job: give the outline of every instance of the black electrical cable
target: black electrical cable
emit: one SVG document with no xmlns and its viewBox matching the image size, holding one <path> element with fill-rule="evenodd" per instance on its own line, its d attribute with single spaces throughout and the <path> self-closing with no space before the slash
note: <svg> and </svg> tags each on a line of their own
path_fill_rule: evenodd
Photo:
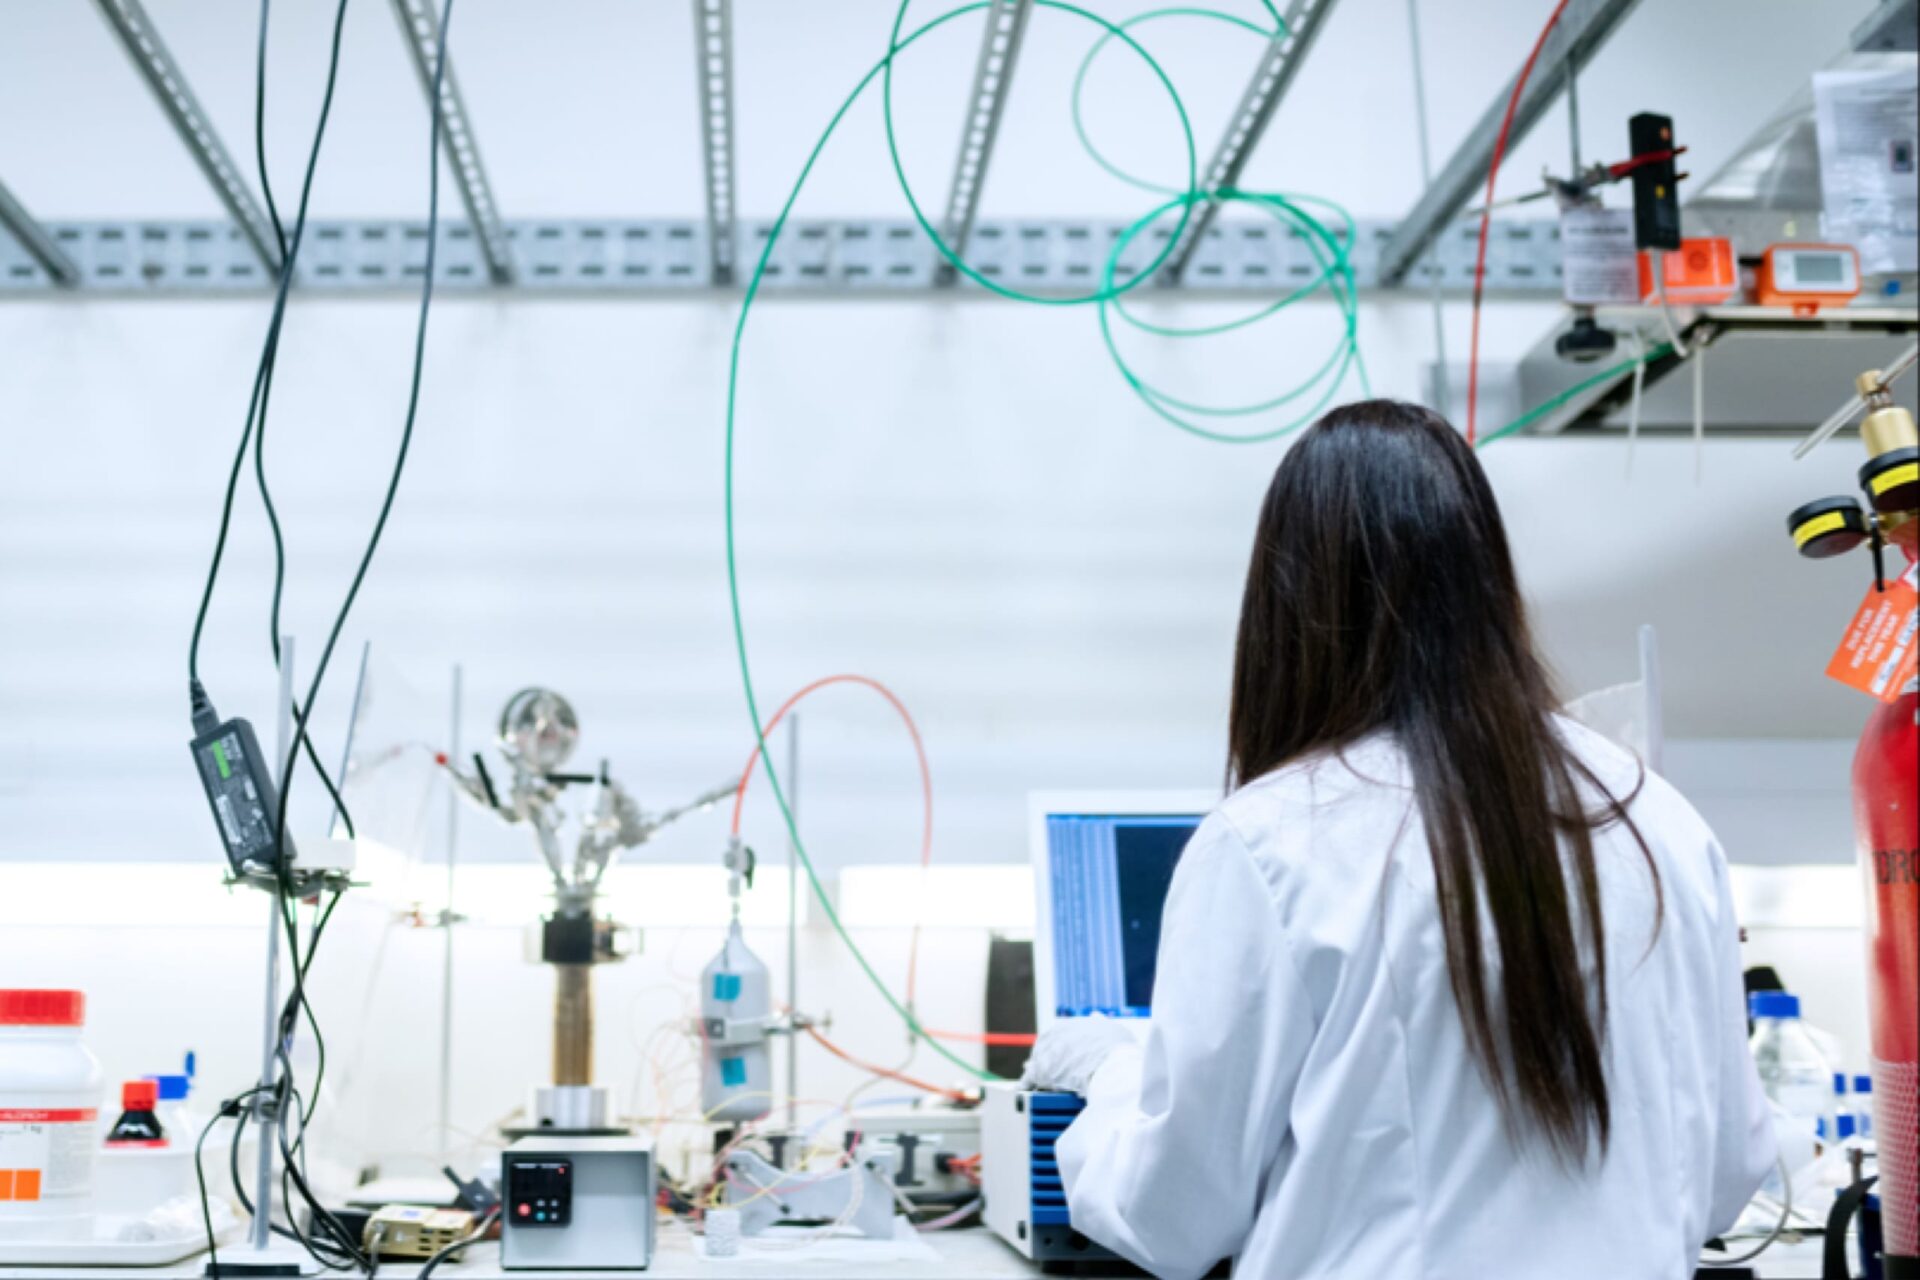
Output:
<svg viewBox="0 0 1920 1280">
<path fill-rule="evenodd" d="M 337 1258 L 345 1258 L 353 1265 L 365 1270 L 368 1262 L 357 1241 L 313 1193 L 305 1177 L 305 1138 L 319 1101 L 319 1087 L 324 1077 L 325 1051 L 316 1018 L 305 995 L 305 979 L 327 925 L 343 894 L 337 891 L 326 907 L 317 913 L 305 959 L 293 964 L 295 989 L 283 1009 L 277 1057 L 282 1083 L 276 1133 L 283 1160 L 283 1181 L 298 1190 L 310 1213 L 316 1240 Z M 304 1008 L 314 1033 L 319 1058 L 312 1097 L 304 1099 L 294 1083 L 295 1070 L 288 1051 L 299 1013 Z M 324 1265 L 329 1262 L 295 1226 L 295 1238 Z M 286 1126 L 297 1117 L 299 1128 L 290 1141 Z M 294 1222 L 291 1193 L 286 1198 L 290 1227 Z M 297 953 L 297 926 L 290 947 Z"/>
<path fill-rule="evenodd" d="M 240 1149 L 249 1119 L 247 1112 L 243 1109 L 239 1114 L 237 1127 L 229 1152 L 228 1168 L 231 1192 L 245 1214 L 251 1217 L 254 1212 L 253 1203 L 244 1186 L 244 1181 L 239 1162 Z M 312 1244 L 291 1227 L 291 1218 L 288 1226 L 270 1223 L 269 1228 L 274 1235 L 300 1243 L 313 1253 Z M 293 1197 L 288 1189 L 290 1185 L 283 1177 L 283 1200 L 290 1205 Z M 351 1263 L 342 1256 L 340 1264 L 327 1264 L 336 1269 L 350 1269 Z M 330 1242 L 321 1240 L 320 1247 L 331 1248 Z"/>
<path fill-rule="evenodd" d="M 454 2 L 445 0 L 441 15 L 430 97 L 429 173 L 429 207 L 421 300 L 415 337 L 409 399 L 402 434 L 381 509 L 318 662 L 303 705 L 296 704 L 295 745 L 281 770 L 279 803 L 274 828 L 278 854 L 283 849 L 293 774 L 308 716 L 314 706 L 340 636 L 373 559 L 396 499 L 417 419 L 424 365 L 425 343 L 433 289 L 439 215 L 438 177 L 446 42 Z M 307 1007 L 304 986 L 306 966 L 300 962 L 297 921 L 290 908 L 293 884 L 283 855 L 273 859 L 281 885 L 282 919 L 288 934 L 295 984 L 283 1015 L 282 1030 L 290 1030 L 299 1008 Z M 310 1191 L 282 1122 L 279 1145 L 291 1180 L 319 1224 L 364 1268 L 367 1264 L 340 1224 Z M 282 1071 L 290 1076 L 291 1063 L 285 1059 L 282 1036 Z M 295 245 L 301 229 L 296 225 Z"/>
<path fill-rule="evenodd" d="M 304 730 L 343 630 L 378 547 L 396 499 L 416 425 L 424 367 L 425 346 L 433 292 L 439 217 L 438 173 L 442 120 L 442 101 L 447 41 L 454 0 L 443 0 L 430 93 L 429 178 L 429 208 L 425 239 L 425 257 L 406 417 L 387 488 L 367 544 L 330 631 L 296 721 L 296 745 Z M 297 745 L 282 770 L 278 814 L 275 825 L 276 841 L 283 841 L 291 790 L 292 770 L 297 758 Z"/>
<path fill-rule="evenodd" d="M 480 1217 L 472 1233 L 436 1252 L 429 1258 L 417 1274 L 416 1280 L 429 1280 L 435 1270 L 452 1256 L 484 1238 L 499 1213 L 497 1206 Z"/>
<path fill-rule="evenodd" d="M 205 1179 L 203 1163 L 204 1143 L 220 1122 L 244 1114 L 242 1104 L 262 1091 L 257 1086 L 231 1099 L 224 1101 L 202 1129 L 195 1145 L 194 1164 L 203 1223 L 206 1233 L 211 1266 L 210 1274 L 217 1276 L 218 1270 L 216 1234 L 212 1225 L 209 1195 Z M 239 1141 L 236 1136 L 235 1150 Z"/>
<path fill-rule="evenodd" d="M 336 890 L 324 909 L 319 911 L 308 944 L 308 954 L 299 974 L 298 990 L 316 1048 L 316 1064 L 311 1097 L 307 1110 L 303 1117 L 302 1142 L 305 1126 L 311 1123 L 313 1111 L 318 1105 L 320 1091 L 325 1078 L 327 1059 L 326 1045 L 316 1017 L 305 995 L 304 979 L 307 970 L 311 968 L 315 953 L 328 924 L 344 895 L 344 890 Z"/>
<path fill-rule="evenodd" d="M 281 1155 L 283 1188 L 290 1182 L 309 1209 L 309 1228 L 315 1233 L 312 1242 L 299 1231 L 293 1209 L 293 1198 L 283 1190 L 290 1229 L 310 1254 L 325 1265 L 329 1265 L 326 1253 L 335 1255 L 334 1269 L 371 1271 L 372 1265 L 359 1240 L 316 1197 L 306 1179 L 304 1159 L 296 1154 L 289 1144 L 287 1129 L 290 1117 L 299 1113 L 300 1101 L 297 1090 L 290 1090 L 292 1106 L 280 1109 L 275 1134 Z M 283 1066 L 290 1071 L 292 1065 L 283 1056 Z M 325 1245 L 325 1252 L 315 1246 Z"/>
<path fill-rule="evenodd" d="M 254 129 L 256 166 L 262 184 L 264 199 L 283 264 L 287 256 L 288 242 L 269 179 L 264 144 L 266 94 L 264 88 L 266 75 L 269 23 L 268 8 L 272 0 L 262 0 L 257 43 L 255 111 Z"/>
<path fill-rule="evenodd" d="M 344 895 L 344 889 L 336 889 L 324 908 L 318 909 L 304 960 L 298 958 L 297 933 L 291 937 L 290 947 L 295 957 L 294 987 L 281 1011 L 280 1039 L 283 1044 L 290 1042 L 296 1030 L 299 1012 L 304 1011 L 315 1042 L 317 1059 L 313 1098 L 302 1122 L 311 1123 L 311 1106 L 316 1106 L 318 1091 L 324 1079 L 326 1066 L 326 1046 L 315 1014 L 305 992 L 305 977 L 311 968 L 316 950 L 335 911 Z"/>
<path fill-rule="evenodd" d="M 426 355 L 426 330 L 434 289 L 434 260 L 440 222 L 440 138 L 447 30 L 453 16 L 453 0 L 444 0 L 429 104 L 432 127 L 428 136 L 428 225 L 426 229 L 426 267 L 420 288 L 420 313 L 413 348 L 413 373 L 401 439 L 382 506 L 346 596 L 335 619 L 303 703 L 294 703 L 294 745 L 280 774 L 280 802 L 275 821 L 275 873 L 280 891 L 280 920 L 286 931 L 295 986 L 280 1014 L 278 1060 L 281 1080 L 275 1088 L 279 1119 L 275 1126 L 284 1174 L 313 1214 L 313 1221 L 356 1266 L 372 1269 L 344 1226 L 320 1203 L 305 1179 L 300 1154 L 316 1100 L 301 1106 L 300 1095 L 292 1086 L 292 1062 L 285 1049 L 303 1008 L 318 1037 L 320 1031 L 305 993 L 305 976 L 332 904 L 317 923 L 304 961 L 300 955 L 300 924 L 292 906 L 294 884 L 283 853 L 293 772 L 304 742 L 311 757 L 311 744 L 307 739 L 307 718 L 318 696 L 330 661 L 391 515 L 419 414 L 420 388 Z M 262 410 L 278 349 L 278 338 L 305 218 L 305 207 L 331 96 L 340 52 L 340 33 L 348 0 L 342 0 L 336 17 L 326 97 L 307 172 L 307 185 L 301 196 L 301 209 L 282 269 L 273 320 L 255 380 L 246 430 L 230 471 L 219 533 L 188 655 L 188 673 L 197 680 L 200 641 L 232 518 L 232 503 L 250 440 L 255 441 L 255 414 Z M 297 1138 L 288 1138 L 288 1102 L 295 1106 L 301 1118 Z M 265 485 L 265 478 L 255 450 L 255 473 Z M 271 1214 L 271 1207 L 262 1204 L 258 1211 Z M 327 1261 L 309 1245 L 318 1261 Z M 267 4 L 263 4 L 260 14 L 267 18 Z M 272 1140 L 263 1129 L 260 1140 Z M 211 1246 L 211 1216 L 207 1218 Z M 202 1198 L 205 1194 L 205 1181 L 202 1175 Z"/>
<path fill-rule="evenodd" d="M 280 663 L 279 615 L 285 568 L 285 554 L 281 528 L 267 488 L 257 435 L 264 435 L 266 413 L 288 297 L 305 228 L 312 185 L 328 121 L 339 68 L 342 33 L 348 0 L 341 0 L 336 10 L 323 100 L 305 170 L 300 203 L 291 240 L 286 236 L 272 193 L 264 159 L 265 59 L 271 0 L 262 0 L 258 58 L 256 70 L 256 154 L 281 258 L 278 285 L 266 340 L 258 363 L 243 434 L 228 476 L 218 534 L 192 633 L 189 654 L 189 680 L 199 680 L 198 656 L 204 628 L 228 539 L 239 477 L 250 441 L 255 445 L 256 473 L 275 548 L 275 581 L 269 637 L 276 666 Z M 304 725 L 298 739 L 327 790 L 349 836 L 355 835 L 351 814 L 319 757 L 296 706 L 293 713 Z"/>
</svg>

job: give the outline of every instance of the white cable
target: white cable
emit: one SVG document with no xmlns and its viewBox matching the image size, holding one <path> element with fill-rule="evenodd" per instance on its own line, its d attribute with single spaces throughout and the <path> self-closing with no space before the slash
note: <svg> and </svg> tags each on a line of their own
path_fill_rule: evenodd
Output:
<svg viewBox="0 0 1920 1280">
<path fill-rule="evenodd" d="M 1676 354 L 1682 359 L 1689 357 L 1689 350 L 1681 338 L 1664 290 L 1664 266 L 1660 255 L 1655 255 L 1651 271 L 1656 299 L 1669 340 Z"/>
<path fill-rule="evenodd" d="M 1757 1257 L 1776 1242 L 1784 1232 L 1793 1211 L 1793 1193 L 1790 1173 L 1784 1155 L 1777 1153 L 1776 1166 L 1781 1178 L 1783 1192 L 1780 1217 L 1769 1233 L 1753 1248 L 1744 1254 L 1722 1260 L 1700 1261 L 1700 1269 L 1718 1269 L 1741 1265 Z"/>
<path fill-rule="evenodd" d="M 1645 344 L 1637 330 L 1630 333 L 1634 348 L 1634 358 L 1633 381 L 1629 412 L 1626 459 L 1626 470 L 1629 477 L 1632 473 L 1634 453 L 1641 422 L 1646 363 Z"/>
<path fill-rule="evenodd" d="M 965 1220 L 970 1215 L 981 1210 L 985 1204 L 983 1198 L 977 1197 L 949 1214 L 920 1224 L 916 1228 L 922 1232 L 943 1230 Z"/>
<path fill-rule="evenodd" d="M 1705 425 L 1704 400 L 1704 365 L 1705 345 L 1696 347 L 1692 354 L 1693 423 L 1696 487 L 1704 481 L 1704 447 Z"/>
</svg>

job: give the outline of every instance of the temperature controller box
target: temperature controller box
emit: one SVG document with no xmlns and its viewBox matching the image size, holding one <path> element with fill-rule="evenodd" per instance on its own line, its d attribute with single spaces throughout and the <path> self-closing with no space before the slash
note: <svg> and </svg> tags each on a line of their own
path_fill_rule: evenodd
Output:
<svg viewBox="0 0 1920 1280">
<path fill-rule="evenodd" d="M 640 1270 L 649 1267 L 654 1249 L 656 1172 L 651 1141 L 643 1138 L 529 1138 L 519 1140 L 502 1153 L 501 1264 L 505 1270 Z"/>
</svg>

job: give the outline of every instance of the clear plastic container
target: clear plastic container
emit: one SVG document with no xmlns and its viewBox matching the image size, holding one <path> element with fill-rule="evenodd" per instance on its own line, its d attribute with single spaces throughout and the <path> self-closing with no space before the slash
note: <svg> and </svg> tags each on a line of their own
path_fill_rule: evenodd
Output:
<svg viewBox="0 0 1920 1280">
<path fill-rule="evenodd" d="M 704 968 L 701 979 L 701 1017 L 709 1027 L 745 1022 L 737 1034 L 708 1032 L 703 1038 L 702 1109 L 706 1119 L 737 1123 L 767 1115 L 772 1094 L 771 1055 L 762 1026 L 772 1011 L 770 976 L 765 964 L 745 945 L 738 921 L 733 922 L 721 952 Z"/>
<path fill-rule="evenodd" d="M 1755 992 L 1749 998 L 1749 1012 L 1755 1023 L 1750 1046 L 1764 1091 L 1793 1127 L 1795 1137 L 1809 1138 L 1830 1130 L 1833 1107 L 1833 1071 L 1801 1020 L 1799 997 L 1783 992 Z"/>
<path fill-rule="evenodd" d="M 0 990 L 0 1238 L 46 1240 L 83 1238 L 91 1233 L 93 1164 L 98 1131 L 102 1084 L 100 1065 L 83 1042 L 85 994 L 74 990 Z"/>
</svg>

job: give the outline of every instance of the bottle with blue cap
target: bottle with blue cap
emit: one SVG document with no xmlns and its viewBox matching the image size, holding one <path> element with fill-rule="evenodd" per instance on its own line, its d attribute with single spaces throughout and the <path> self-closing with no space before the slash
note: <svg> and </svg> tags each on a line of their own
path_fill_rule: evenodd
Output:
<svg viewBox="0 0 1920 1280">
<path fill-rule="evenodd" d="M 186 1135 L 189 1141 L 201 1126 L 191 1111 L 189 1102 L 196 1065 L 196 1055 L 190 1051 L 185 1055 L 182 1072 L 174 1074 L 149 1075 L 144 1078 L 156 1085 L 157 1097 L 156 1113 L 164 1129 L 171 1135 Z"/>
<path fill-rule="evenodd" d="M 1764 1091 L 1782 1114 L 1796 1136 L 1807 1140 L 1829 1129 L 1827 1119 L 1831 1112 L 1833 1072 L 1802 1022 L 1799 997 L 1785 992 L 1763 991 L 1749 995 L 1749 1012 L 1755 1023 L 1750 1046 Z"/>
<path fill-rule="evenodd" d="M 1873 1132 L 1873 1082 L 1871 1074 L 1854 1075 L 1852 1082 L 1853 1108 L 1856 1119 L 1856 1134 L 1863 1139 L 1871 1137 Z"/>
</svg>

